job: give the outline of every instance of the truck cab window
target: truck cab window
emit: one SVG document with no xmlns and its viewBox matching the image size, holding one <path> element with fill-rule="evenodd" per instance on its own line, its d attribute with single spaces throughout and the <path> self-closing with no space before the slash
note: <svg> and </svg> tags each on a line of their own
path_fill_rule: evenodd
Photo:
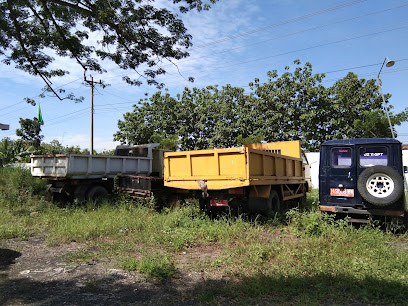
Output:
<svg viewBox="0 0 408 306">
<path fill-rule="evenodd" d="M 387 166 L 388 164 L 388 151 L 386 147 L 374 147 L 370 146 L 372 147 L 361 147 L 360 150 L 360 166 L 365 167 L 369 167 L 381 165 L 383 166 Z"/>
<path fill-rule="evenodd" d="M 349 167 L 352 165 L 352 161 L 351 148 L 333 148 L 331 152 L 331 158 L 332 166 L 335 167 Z"/>
</svg>

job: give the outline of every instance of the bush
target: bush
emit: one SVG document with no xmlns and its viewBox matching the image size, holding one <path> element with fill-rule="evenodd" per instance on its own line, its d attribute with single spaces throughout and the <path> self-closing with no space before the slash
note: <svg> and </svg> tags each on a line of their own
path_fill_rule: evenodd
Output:
<svg viewBox="0 0 408 306">
<path fill-rule="evenodd" d="M 127 258 L 121 261 L 120 265 L 122 269 L 130 271 L 137 271 L 145 274 L 148 278 L 153 279 L 157 279 L 161 281 L 169 278 L 175 275 L 176 269 L 172 258 L 168 255 L 156 252 L 156 253 L 147 254 L 143 259 L 139 260 L 132 258 Z"/>
<path fill-rule="evenodd" d="M 293 224 L 293 229 L 296 235 L 301 236 L 322 236 L 326 234 L 335 228 L 342 228 L 350 226 L 347 219 L 342 219 L 336 220 L 334 215 L 331 215 L 317 211 L 311 212 L 301 212 L 296 208 L 287 212 L 286 215 L 289 224 Z"/>
<path fill-rule="evenodd" d="M 15 167 L 7 166 L 9 167 L 0 168 L 0 194 L 4 195 L 15 192 L 15 191 L 24 192 L 31 195 L 38 195 L 43 194 L 46 188 L 46 182 L 42 180 L 32 177 L 30 170 L 19 167 Z"/>
</svg>

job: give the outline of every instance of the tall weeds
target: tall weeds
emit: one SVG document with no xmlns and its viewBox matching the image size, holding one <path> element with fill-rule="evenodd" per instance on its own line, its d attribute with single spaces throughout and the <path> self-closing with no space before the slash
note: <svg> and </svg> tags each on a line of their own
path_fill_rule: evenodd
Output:
<svg viewBox="0 0 408 306">
<path fill-rule="evenodd" d="M 367 226 L 354 227 L 346 220 L 340 220 L 319 212 L 316 192 L 309 198 L 306 206 L 292 209 L 283 216 L 270 220 L 227 214 L 211 219 L 201 212 L 196 201 L 192 200 L 172 209 L 166 208 L 158 212 L 150 201 L 134 201 L 125 196 L 101 204 L 91 203 L 84 205 L 59 208 L 44 200 L 42 193 L 45 189 L 44 182 L 31 178 L 28 171 L 3 167 L 0 171 L 0 238 L 6 239 L 15 238 L 41 237 L 50 245 L 60 245 L 76 241 L 82 248 L 66 255 L 67 261 L 71 264 L 87 263 L 107 259 L 117 266 L 130 271 L 137 271 L 149 278 L 164 280 L 178 275 L 178 270 L 183 269 L 202 275 L 204 280 L 196 286 L 199 301 L 217 304 L 227 301 L 238 301 L 245 304 L 299 304 L 347 304 L 356 303 L 379 304 L 404 304 L 408 299 L 408 239 L 407 234 L 395 235 L 373 223 Z"/>
</svg>

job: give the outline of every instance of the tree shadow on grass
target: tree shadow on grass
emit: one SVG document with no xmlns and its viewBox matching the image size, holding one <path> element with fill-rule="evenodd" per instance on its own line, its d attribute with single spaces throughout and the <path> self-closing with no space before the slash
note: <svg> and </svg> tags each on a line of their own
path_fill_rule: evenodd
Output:
<svg viewBox="0 0 408 306">
<path fill-rule="evenodd" d="M 4 305 L 17 304 L 64 305 L 209 305 L 248 305 L 257 304 L 261 305 L 288 304 L 348 304 L 352 303 L 365 304 L 405 304 L 408 299 L 408 287 L 397 282 L 382 281 L 374 278 L 367 278 L 360 280 L 346 276 L 337 276 L 321 275 L 313 277 L 272 277 L 261 275 L 256 277 L 246 278 L 240 281 L 213 280 L 207 281 L 200 281 L 192 285 L 183 286 L 183 279 L 170 280 L 155 284 L 142 282 L 127 283 L 121 282 L 121 276 L 106 276 L 85 285 L 79 286 L 78 280 L 73 279 L 65 281 L 38 281 L 28 278 L 11 279 L 0 282 L 0 304 Z"/>
<path fill-rule="evenodd" d="M 7 270 L 10 265 L 16 262 L 14 260 L 22 255 L 20 252 L 8 249 L 0 248 L 0 271 L 2 271 Z"/>
<path fill-rule="evenodd" d="M 10 279 L 0 282 L 0 305 L 26 304 L 43 305 L 170 305 L 183 299 L 177 291 L 168 286 L 163 287 L 152 286 L 141 283 L 127 284 L 121 283 L 120 277 L 115 277 L 108 276 L 84 283 L 78 279 L 64 281 L 60 280 L 44 281 L 37 281 L 27 277 L 16 279 Z"/>
<path fill-rule="evenodd" d="M 310 277 L 277 277 L 261 275 L 255 277 L 244 278 L 240 281 L 207 281 L 197 285 L 194 295 L 202 302 L 206 302 L 212 304 L 223 304 L 228 300 L 227 304 L 260 305 L 275 305 L 287 304 L 291 305 L 304 304 L 308 305 L 313 304 L 320 305 L 343 304 L 406 304 L 408 300 L 408 285 L 404 285 L 398 282 L 380 280 L 370 277 L 360 280 L 349 276 L 341 275 L 334 276 L 328 275 L 321 275 Z"/>
</svg>

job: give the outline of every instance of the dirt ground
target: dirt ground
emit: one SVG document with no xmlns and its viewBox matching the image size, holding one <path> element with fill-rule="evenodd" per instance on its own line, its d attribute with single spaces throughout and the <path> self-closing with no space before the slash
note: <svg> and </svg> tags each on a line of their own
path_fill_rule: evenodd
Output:
<svg viewBox="0 0 408 306">
<path fill-rule="evenodd" d="M 194 305 L 201 304 L 195 297 L 197 289 L 207 276 L 202 272 L 184 272 L 178 266 L 180 274 L 178 278 L 163 282 L 148 282 L 140 274 L 116 269 L 113 263 L 108 260 L 74 266 L 66 264 L 64 257 L 66 253 L 75 251 L 84 246 L 76 243 L 54 247 L 49 247 L 40 239 L 31 238 L 27 241 L 13 240 L 4 241 L 0 246 L 0 305 Z M 183 264 L 183 252 L 178 260 L 182 266 L 195 257 L 214 256 L 213 250 L 200 250 L 188 255 L 188 259 Z M 214 280 L 219 276 L 213 275 Z M 229 302 L 225 304 L 235 304 Z"/>
</svg>

